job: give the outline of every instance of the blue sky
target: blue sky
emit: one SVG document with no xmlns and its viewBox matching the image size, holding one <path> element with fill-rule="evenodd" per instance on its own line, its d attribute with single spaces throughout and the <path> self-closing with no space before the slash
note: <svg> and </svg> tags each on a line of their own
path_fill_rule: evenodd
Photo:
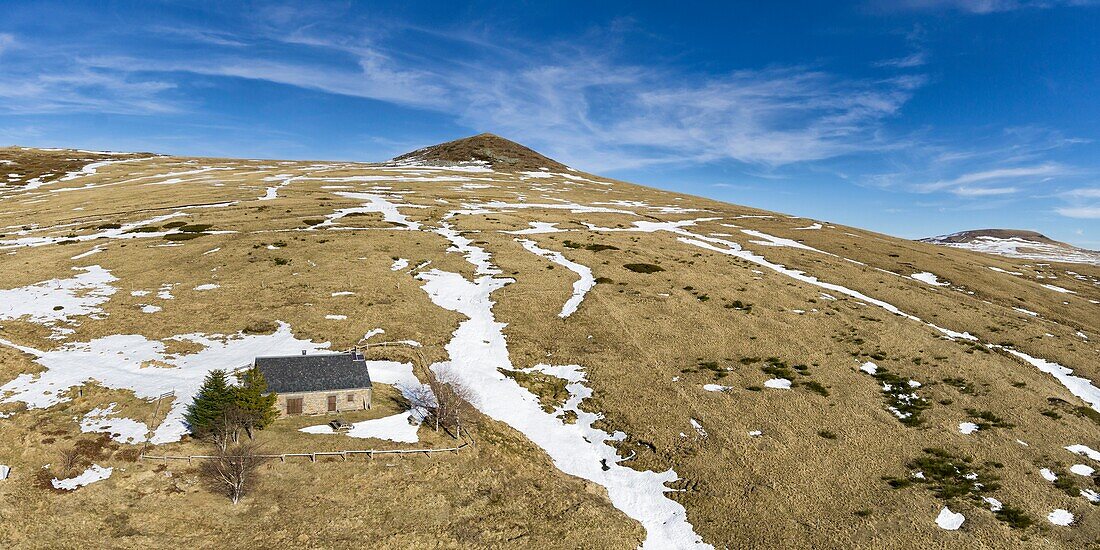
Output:
<svg viewBox="0 0 1100 550">
<path fill-rule="evenodd" d="M 959 0 L 867 0 L 845 4 L 821 2 L 459 2 L 455 1 L 250 3 L 208 2 L 0 2 L 0 143 L 242 157 L 381 160 L 421 146 L 485 131 L 509 137 L 580 169 L 649 185 L 911 237 L 986 227 L 1028 228 L 1086 247 L 1100 249 L 1100 6 L 1095 1 Z"/>
</svg>

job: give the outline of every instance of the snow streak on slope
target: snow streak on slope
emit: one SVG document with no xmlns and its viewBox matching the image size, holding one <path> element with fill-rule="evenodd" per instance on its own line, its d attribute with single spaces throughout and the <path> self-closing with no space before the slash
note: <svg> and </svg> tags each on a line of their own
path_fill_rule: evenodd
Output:
<svg viewBox="0 0 1100 550">
<path fill-rule="evenodd" d="M 517 239 L 527 250 L 543 257 L 576 273 L 581 278 L 573 284 L 573 295 L 565 302 L 558 317 L 565 318 L 575 312 L 583 300 L 586 294 L 595 284 L 595 279 L 590 268 L 566 259 L 560 252 L 552 251 L 541 248 L 533 241 L 521 239 Z"/>
<path fill-rule="evenodd" d="M 1100 390 L 1090 380 L 1080 377 L 1072 376 L 1072 370 L 1061 365 L 1031 356 L 1013 349 L 979 342 L 975 337 L 966 332 L 959 333 L 924 321 L 918 317 L 905 312 L 893 305 L 840 285 L 823 282 L 800 271 L 787 268 L 741 248 L 739 244 L 718 238 L 702 236 L 681 229 L 677 229 L 672 232 L 685 236 L 678 237 L 679 241 L 720 253 L 744 259 L 801 281 L 844 294 L 878 306 L 897 315 L 926 324 L 952 339 L 959 338 L 976 342 L 991 348 L 1004 350 L 1053 376 L 1074 395 L 1089 403 L 1094 409 L 1100 411 Z"/>
<path fill-rule="evenodd" d="M 645 527 L 647 535 L 643 548 L 711 547 L 704 543 L 687 521 L 684 506 L 663 496 L 669 489 L 664 484 L 677 480 L 677 475 L 671 470 L 662 473 L 635 470 L 620 465 L 616 449 L 607 443 L 625 436 L 616 437 L 591 426 L 599 416 L 593 413 L 578 414 L 577 422 L 569 424 L 557 416 L 543 411 L 537 397 L 500 370 L 513 370 L 503 332 L 505 324 L 495 321 L 490 294 L 513 281 L 485 274 L 471 281 L 456 273 L 435 269 L 417 275 L 434 304 L 462 314 L 468 319 L 462 321 L 445 348 L 450 359 L 430 366 L 444 379 L 457 381 L 474 393 L 473 403 L 484 413 L 520 431 L 546 452 L 561 471 L 605 486 L 613 504 Z M 488 262 L 488 254 L 451 230 L 439 231 L 483 273 L 500 272 Z M 571 405 L 575 407 L 591 392 L 581 384 L 578 367 L 562 374 L 571 384 Z"/>
</svg>

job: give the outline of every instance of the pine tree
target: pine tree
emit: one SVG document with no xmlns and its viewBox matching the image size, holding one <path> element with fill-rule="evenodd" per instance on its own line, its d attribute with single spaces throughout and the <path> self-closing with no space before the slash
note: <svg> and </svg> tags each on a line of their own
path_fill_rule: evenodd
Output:
<svg viewBox="0 0 1100 550">
<path fill-rule="evenodd" d="M 204 435 L 213 429 L 217 420 L 223 415 L 227 406 L 234 402 L 235 393 L 228 381 L 226 372 L 220 369 L 216 369 L 209 372 L 193 401 L 188 407 L 184 419 L 189 425 L 192 433 L 196 435 Z"/>
<path fill-rule="evenodd" d="M 273 392 L 269 393 L 264 375 L 257 367 L 253 367 L 238 374 L 239 385 L 234 389 L 236 406 L 244 413 L 249 422 L 248 428 L 250 434 L 252 428 L 262 429 L 277 419 L 279 414 L 275 406 L 277 395 Z"/>
</svg>

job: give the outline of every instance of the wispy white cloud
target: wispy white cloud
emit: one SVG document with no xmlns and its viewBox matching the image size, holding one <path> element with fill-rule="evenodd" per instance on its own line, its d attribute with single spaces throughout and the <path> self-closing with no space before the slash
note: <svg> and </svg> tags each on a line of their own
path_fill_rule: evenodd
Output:
<svg viewBox="0 0 1100 550">
<path fill-rule="evenodd" d="M 1055 208 L 1055 212 L 1065 217 L 1083 219 L 1100 219 L 1100 205 L 1095 205 L 1091 206 L 1063 207 Z"/>
<path fill-rule="evenodd" d="M 76 112 L 92 112 L 110 114 L 159 114 L 177 112 L 180 105 L 162 98 L 162 93 L 175 88 L 175 84 L 161 80 L 137 79 L 116 72 L 95 70 L 86 68 L 71 68 L 35 74 L 22 75 L 18 78 L 0 78 L 0 113 L 33 114 L 42 114 Z"/>
<path fill-rule="evenodd" d="M 950 179 L 918 184 L 911 187 L 915 192 L 930 192 L 948 190 L 960 195 L 1003 194 L 1016 191 L 1016 187 L 986 188 L 975 188 L 973 184 L 1001 182 L 1013 180 L 1028 179 L 1035 180 L 1041 178 L 1067 174 L 1070 170 L 1053 162 L 1039 165 L 998 168 L 973 172 L 965 173 Z"/>
<path fill-rule="evenodd" d="M 1020 189 L 1016 187 L 958 187 L 950 190 L 953 195 L 964 197 L 981 197 L 1003 195 L 1009 195 L 1018 193 Z"/>
<path fill-rule="evenodd" d="M 1097 4 L 1097 0 L 883 0 L 876 2 L 877 7 L 886 10 L 952 10 L 976 14 L 986 14 L 1024 9 L 1045 9 L 1059 7 L 1088 6 Z"/>
<path fill-rule="evenodd" d="M 1058 195 L 1066 204 L 1055 209 L 1056 213 L 1069 218 L 1092 219 L 1100 219 L 1100 187 L 1083 187 L 1064 191 Z"/>
<path fill-rule="evenodd" d="M 298 29 L 264 35 L 263 40 L 276 39 L 292 52 L 276 56 L 235 46 L 251 39 L 214 33 L 234 46 L 205 55 L 161 59 L 103 55 L 79 60 L 91 69 L 141 77 L 177 72 L 265 81 L 328 93 L 371 99 L 449 114 L 470 128 L 497 132 L 535 145 L 567 162 L 590 169 L 603 170 L 667 163 L 733 160 L 751 165 L 778 166 L 888 148 L 891 144 L 881 133 L 884 123 L 896 114 L 925 80 L 918 74 L 879 79 L 846 78 L 808 67 L 785 67 L 711 75 L 686 75 L 665 67 L 619 63 L 610 55 L 577 45 L 525 45 L 502 54 L 499 44 L 488 50 L 477 41 L 464 41 L 461 55 L 414 56 L 410 52 L 344 36 L 334 37 Z"/>
<path fill-rule="evenodd" d="M 9 33 L 0 33 L 0 56 L 7 50 L 15 46 L 16 44 L 16 40 L 14 35 Z"/>
<path fill-rule="evenodd" d="M 919 51 L 903 57 L 884 60 L 875 63 L 875 66 L 882 67 L 909 68 L 924 66 L 927 62 L 927 52 Z"/>
<path fill-rule="evenodd" d="M 1090 188 L 1083 188 L 1073 189 L 1062 193 L 1061 196 L 1073 199 L 1100 199 L 1100 187 L 1094 187 Z"/>
</svg>

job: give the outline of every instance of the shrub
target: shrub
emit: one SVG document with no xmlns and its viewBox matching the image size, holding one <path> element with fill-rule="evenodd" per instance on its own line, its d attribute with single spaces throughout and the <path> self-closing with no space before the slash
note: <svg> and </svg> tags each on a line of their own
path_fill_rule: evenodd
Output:
<svg viewBox="0 0 1100 550">
<path fill-rule="evenodd" d="M 1031 525 L 1034 521 L 1027 514 L 1020 509 L 1009 505 L 1002 505 L 1002 508 L 994 513 L 995 517 L 999 520 L 1008 524 L 1011 528 L 1018 529 L 1025 529 Z"/>
<path fill-rule="evenodd" d="M 179 226 L 179 231 L 187 233 L 202 233 L 213 226 L 210 224 L 191 224 Z"/>
</svg>

